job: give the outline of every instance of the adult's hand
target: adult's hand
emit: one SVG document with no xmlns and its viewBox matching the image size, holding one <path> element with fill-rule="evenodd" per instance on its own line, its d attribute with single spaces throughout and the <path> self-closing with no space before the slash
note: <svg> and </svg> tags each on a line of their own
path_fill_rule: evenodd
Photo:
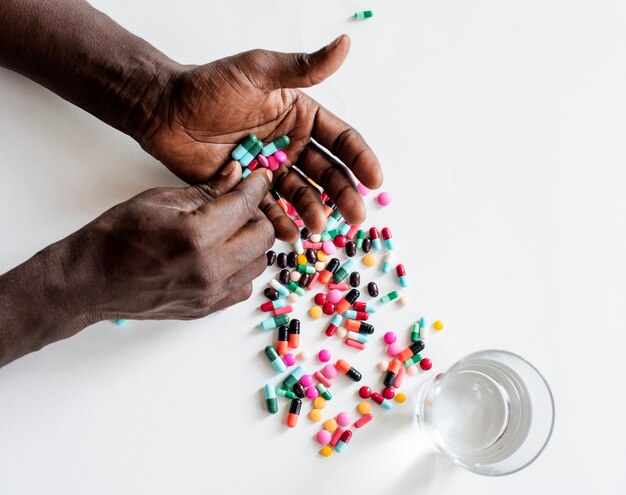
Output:
<svg viewBox="0 0 626 495">
<path fill-rule="evenodd" d="M 48 247 L 23 264 L 0 277 L 0 366 L 50 343 L 70 336 L 90 324 L 105 319 L 123 318 L 138 319 L 189 319 L 198 318 L 248 298 L 251 292 L 251 281 L 263 272 L 267 264 L 265 253 L 274 243 L 274 228 L 259 209 L 259 204 L 270 188 L 271 172 L 264 169 L 256 171 L 242 182 L 240 166 L 231 160 L 213 182 L 182 188 L 154 188 L 114 207 L 72 235 Z"/>
</svg>

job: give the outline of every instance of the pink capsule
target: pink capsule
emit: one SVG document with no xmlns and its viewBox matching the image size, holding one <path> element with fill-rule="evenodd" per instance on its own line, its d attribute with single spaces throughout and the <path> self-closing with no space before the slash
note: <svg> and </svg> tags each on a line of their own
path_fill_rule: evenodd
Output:
<svg viewBox="0 0 626 495">
<path fill-rule="evenodd" d="M 285 314 L 287 314 L 293 312 L 293 306 L 289 305 L 274 310 L 273 313 L 274 316 L 279 316 Z"/>
<path fill-rule="evenodd" d="M 347 346 L 360 350 L 364 350 L 366 346 L 365 345 L 364 343 L 356 341 L 356 340 L 348 338 L 346 338 L 344 342 Z"/>
<path fill-rule="evenodd" d="M 316 272 L 312 277 L 310 281 L 307 285 L 306 289 L 309 291 L 314 287 L 318 280 L 320 276 L 320 272 Z"/>
<path fill-rule="evenodd" d="M 332 386 L 332 382 L 324 376 L 321 372 L 317 371 L 313 375 L 315 379 L 321 383 L 326 387 L 329 388 Z"/>
<path fill-rule="evenodd" d="M 350 284 L 341 282 L 342 283 L 329 282 L 327 286 L 331 290 L 333 290 L 344 291 L 349 289 L 349 285 Z"/>
<path fill-rule="evenodd" d="M 350 229 L 346 235 L 346 239 L 350 240 L 354 240 L 354 239 L 360 228 L 360 225 L 355 225 L 357 226 L 352 225 Z"/>
<path fill-rule="evenodd" d="M 373 419 L 373 415 L 371 413 L 367 413 L 369 414 L 364 415 L 358 420 L 354 423 L 354 427 L 356 428 L 360 428 L 367 424 L 368 423 Z"/>
<path fill-rule="evenodd" d="M 393 384 L 395 388 L 400 388 L 401 385 L 405 376 L 406 376 L 406 368 L 402 366 L 398 372 Z"/>
<path fill-rule="evenodd" d="M 316 243 L 308 241 L 303 241 L 303 243 L 302 244 L 304 249 L 312 249 L 317 250 L 322 249 L 322 243 Z"/>
<path fill-rule="evenodd" d="M 345 430 L 343 428 L 339 427 L 333 432 L 330 442 L 328 444 L 334 447 L 339 441 L 341 437 Z"/>
</svg>

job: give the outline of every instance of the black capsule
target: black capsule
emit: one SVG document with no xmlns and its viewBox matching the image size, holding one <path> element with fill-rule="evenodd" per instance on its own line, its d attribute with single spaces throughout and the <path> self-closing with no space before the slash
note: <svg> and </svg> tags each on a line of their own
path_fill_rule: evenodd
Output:
<svg viewBox="0 0 626 495">
<path fill-rule="evenodd" d="M 365 253 L 369 253 L 371 249 L 372 245 L 372 242 L 370 238 L 366 238 L 363 240 L 362 247 L 362 251 Z"/>
<path fill-rule="evenodd" d="M 350 274 L 350 285 L 353 287 L 358 287 L 360 284 L 360 273 L 355 271 Z"/>
<path fill-rule="evenodd" d="M 332 258 L 328 263 L 326 267 L 326 270 L 333 274 L 337 271 L 340 265 L 340 261 L 336 258 Z"/>
<path fill-rule="evenodd" d="M 346 374 L 349 378 L 355 382 L 359 382 L 362 378 L 362 374 L 354 368 L 352 366 L 346 373 Z"/>
<path fill-rule="evenodd" d="M 372 325 L 365 322 L 361 321 L 358 331 L 358 333 L 365 334 L 373 334 L 375 329 Z"/>
<path fill-rule="evenodd" d="M 374 282 L 370 282 L 367 286 L 367 288 L 368 292 L 371 297 L 377 297 L 379 294 L 379 290 L 377 284 Z"/>
<path fill-rule="evenodd" d="M 360 295 L 360 291 L 356 289 L 351 289 L 344 298 L 351 306 L 358 299 Z"/>
<path fill-rule="evenodd" d="M 299 287 L 304 288 L 307 286 L 311 279 L 311 274 L 305 273 L 303 273 L 298 282 Z"/>
<path fill-rule="evenodd" d="M 285 325 L 281 325 L 278 330 L 277 342 L 278 341 L 288 341 L 289 337 L 289 326 Z"/>
<path fill-rule="evenodd" d="M 287 267 L 287 254 L 283 253 L 279 253 L 277 256 L 277 264 L 279 268 L 283 269 Z"/>
<path fill-rule="evenodd" d="M 386 387 L 392 387 L 396 378 L 397 374 L 397 373 L 391 371 L 387 371 L 384 377 L 384 378 L 383 382 Z"/>
<path fill-rule="evenodd" d="M 269 299 L 272 301 L 278 300 L 279 296 L 278 292 L 274 289 L 270 287 L 269 287 L 264 290 L 264 295 Z"/>
<path fill-rule="evenodd" d="M 292 268 L 295 268 L 297 265 L 297 253 L 295 252 L 290 252 L 287 256 L 287 265 Z"/>
<path fill-rule="evenodd" d="M 292 319 L 290 322 L 289 327 L 289 333 L 292 334 L 300 334 L 300 320 L 296 319 Z"/>
<path fill-rule="evenodd" d="M 304 387 L 300 382 L 297 382 L 293 385 L 292 390 L 299 399 L 304 398 L 306 394 L 306 391 Z"/>
<path fill-rule="evenodd" d="M 415 355 L 419 353 L 425 348 L 425 343 L 421 340 L 417 340 L 416 342 L 412 343 L 409 347 L 409 348 L 412 352 L 414 356 Z"/>
<path fill-rule="evenodd" d="M 302 401 L 298 398 L 294 399 L 293 398 L 290 404 L 289 411 L 290 415 L 291 414 L 299 415 L 300 413 Z"/>
<path fill-rule="evenodd" d="M 304 227 L 300 232 L 300 235 L 301 239 L 306 240 L 311 236 L 311 233 L 308 228 Z"/>
<path fill-rule="evenodd" d="M 267 258 L 267 264 L 268 266 L 272 266 L 276 260 L 277 256 L 276 252 L 272 250 L 269 251 L 268 250 L 266 254 Z"/>
<path fill-rule="evenodd" d="M 345 251 L 348 257 L 352 257 L 356 255 L 357 251 L 356 244 L 354 241 L 348 241 L 345 246 Z"/>
<path fill-rule="evenodd" d="M 311 249 L 307 249 L 305 254 L 307 259 L 308 263 L 313 264 L 317 262 L 317 256 L 315 250 Z"/>
<path fill-rule="evenodd" d="M 279 274 L 279 280 L 282 285 L 288 285 L 288 284 L 290 280 L 290 276 L 291 272 L 287 269 L 282 269 Z"/>
</svg>

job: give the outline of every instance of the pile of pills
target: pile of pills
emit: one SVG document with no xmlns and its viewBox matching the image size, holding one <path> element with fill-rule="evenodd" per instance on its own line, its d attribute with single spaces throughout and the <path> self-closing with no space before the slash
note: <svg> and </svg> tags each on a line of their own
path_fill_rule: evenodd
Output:
<svg viewBox="0 0 626 495">
<path fill-rule="evenodd" d="M 294 208 L 277 194 L 273 193 L 283 209 L 301 229 L 301 236 L 293 245 L 293 251 L 277 253 L 271 250 L 267 254 L 268 266 L 276 266 L 279 271 L 263 291 L 268 301 L 260 305 L 260 311 L 272 314 L 258 323 L 262 331 L 275 331 L 275 344 L 266 345 L 264 352 L 273 370 L 282 377 L 278 385 L 266 384 L 263 390 L 268 413 L 275 414 L 279 411 L 278 396 L 290 400 L 287 410 L 286 425 L 291 428 L 296 427 L 305 399 L 313 406 L 307 417 L 314 422 L 322 421 L 327 404 L 333 397 L 330 389 L 339 375 L 356 383 L 362 380 L 363 374 L 342 357 L 333 361 L 330 350 L 324 348 L 315 353 L 320 367 L 310 373 L 303 364 L 296 364 L 309 358 L 306 352 L 295 353 L 299 349 L 301 320 L 289 318 L 296 303 L 306 294 L 314 291 L 313 304 L 307 311 L 312 320 L 328 318 L 321 330 L 327 338 L 339 338 L 353 351 L 362 351 L 372 344 L 376 329 L 370 320 L 381 306 L 395 301 L 400 307 L 408 305 L 408 300 L 399 293 L 410 284 L 404 265 L 395 261 L 395 243 L 390 229 L 373 227 L 368 229 L 346 223 L 333 203 L 317 184 L 307 178 L 310 183 L 319 189 L 327 218 L 326 228 L 319 234 L 311 234 L 303 225 Z M 381 337 L 390 359 L 376 365 L 382 376 L 382 387 L 375 391 L 368 386 L 361 386 L 358 393 L 361 400 L 356 406 L 358 417 L 354 418 L 344 410 L 324 422 L 314 438 L 322 447 L 319 454 L 327 456 L 344 451 L 355 431 L 373 421 L 372 402 L 384 411 L 392 409 L 393 401 L 399 404 L 406 402 L 407 396 L 399 390 L 407 376 L 432 369 L 432 360 L 422 356 L 425 346 L 426 321 L 422 316 L 410 327 L 406 344 L 400 344 L 397 334 L 389 330 Z M 288 157 L 281 149 L 289 144 L 289 137 L 282 136 L 265 146 L 255 135 L 248 135 L 231 154 L 244 167 L 243 178 L 260 165 L 274 170 Z M 363 282 L 358 263 L 366 270 L 378 265 L 377 255 L 382 255 L 380 274 L 395 277 L 397 289 L 380 296 L 376 281 Z M 391 194 L 383 192 L 376 197 L 380 206 L 391 204 Z M 372 301 L 361 300 L 362 284 Z M 370 191 L 360 183 L 357 188 L 364 197 Z M 432 326 L 437 331 L 443 329 L 443 322 L 437 320 Z"/>
</svg>

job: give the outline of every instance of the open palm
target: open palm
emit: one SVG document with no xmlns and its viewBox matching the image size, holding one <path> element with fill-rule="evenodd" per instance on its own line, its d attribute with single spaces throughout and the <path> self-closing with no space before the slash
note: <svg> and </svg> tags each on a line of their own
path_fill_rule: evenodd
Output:
<svg viewBox="0 0 626 495">
<path fill-rule="evenodd" d="M 190 183 L 204 182 L 213 177 L 229 158 L 232 150 L 245 135 L 254 133 L 267 144 L 280 135 L 289 135 L 291 143 L 285 150 L 290 159 L 274 173 L 274 188 L 294 206 L 307 226 L 313 231 L 320 231 L 326 222 L 319 191 L 291 168 L 293 164 L 324 189 L 348 222 L 358 224 L 364 220 L 365 208 L 352 179 L 352 174 L 367 187 L 374 188 L 381 186 L 382 175 L 377 158 L 358 132 L 335 116 L 310 97 L 296 88 L 308 87 L 320 83 L 340 67 L 349 50 L 349 38 L 342 36 L 314 54 L 288 54 L 259 50 L 247 52 L 202 66 L 183 68 L 173 79 L 164 95 L 154 125 L 142 142 L 142 146 L 178 176 Z M 278 238 L 294 241 L 299 231 L 269 195 L 261 207 L 275 226 Z M 316 143 L 328 149 L 338 160 Z"/>
</svg>

